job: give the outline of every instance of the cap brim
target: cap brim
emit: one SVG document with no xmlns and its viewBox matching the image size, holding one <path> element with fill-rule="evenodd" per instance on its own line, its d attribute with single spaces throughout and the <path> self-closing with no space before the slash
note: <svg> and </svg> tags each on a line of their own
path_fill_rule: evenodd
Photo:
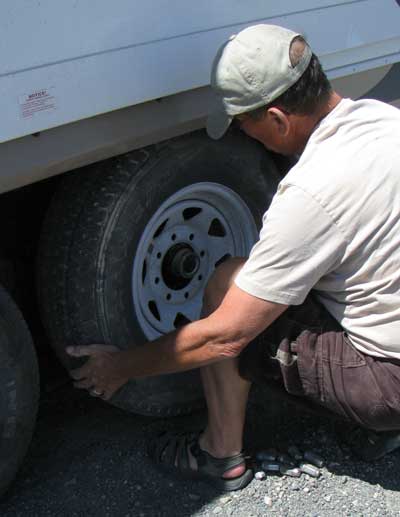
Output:
<svg viewBox="0 0 400 517">
<path fill-rule="evenodd" d="M 224 110 L 220 109 L 210 114 L 207 119 L 206 128 L 208 134 L 211 138 L 216 140 L 222 137 L 225 133 L 229 127 L 234 117 L 228 115 Z"/>
</svg>

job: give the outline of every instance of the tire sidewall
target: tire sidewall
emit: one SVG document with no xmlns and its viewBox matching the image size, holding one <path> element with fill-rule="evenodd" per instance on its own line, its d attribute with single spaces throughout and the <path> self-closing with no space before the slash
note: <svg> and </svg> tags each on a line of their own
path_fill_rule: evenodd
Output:
<svg viewBox="0 0 400 517">
<path fill-rule="evenodd" d="M 39 394 L 39 377 L 38 366 L 32 340 L 28 329 L 18 309 L 7 293 L 0 286 L 0 361 L 1 366 L 0 389 L 0 496 L 4 493 L 13 479 L 25 455 L 32 437 L 37 414 Z"/>
<path fill-rule="evenodd" d="M 135 313 L 132 282 L 134 259 L 147 224 L 152 217 L 169 198 L 184 188 L 197 183 L 214 183 L 227 187 L 239 195 L 250 211 L 258 225 L 275 192 L 279 176 L 265 149 L 242 135 L 229 135 L 220 142 L 211 141 L 203 131 L 104 161 L 68 175 L 57 190 L 43 229 L 38 261 L 39 299 L 45 325 L 57 354 L 67 369 L 75 368 L 85 361 L 70 358 L 64 350 L 72 343 L 83 345 L 106 343 L 115 345 L 122 349 L 140 346 L 147 342 Z M 115 405 L 140 414 L 167 416 L 191 412 L 203 404 L 200 378 L 198 370 L 185 373 L 131 380 L 110 401 Z"/>
<path fill-rule="evenodd" d="M 194 140 L 192 145 L 185 145 L 180 149 L 169 149 L 137 174 L 121 198 L 118 215 L 110 219 L 111 223 L 104 234 L 103 251 L 105 257 L 104 268 L 99 270 L 98 284 L 104 287 L 99 290 L 103 293 L 99 311 L 103 310 L 102 321 L 107 322 L 104 330 L 110 342 L 120 347 L 126 347 L 132 339 L 139 345 L 148 341 L 139 326 L 135 313 L 132 291 L 132 274 L 134 258 L 145 227 L 153 215 L 166 200 L 180 190 L 195 183 L 210 182 L 225 186 L 239 195 L 250 211 L 259 229 L 263 215 L 271 200 L 276 187 L 278 178 L 272 164 L 268 164 L 268 176 L 264 171 L 262 165 L 265 158 L 257 145 L 231 136 L 220 143 L 202 139 Z"/>
</svg>

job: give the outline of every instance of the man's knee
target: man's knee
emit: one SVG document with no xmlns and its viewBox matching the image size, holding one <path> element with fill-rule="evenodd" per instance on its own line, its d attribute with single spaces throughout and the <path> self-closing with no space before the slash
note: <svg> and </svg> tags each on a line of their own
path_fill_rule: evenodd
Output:
<svg viewBox="0 0 400 517">
<path fill-rule="evenodd" d="M 221 264 L 217 267 L 209 279 L 204 292 L 204 305 L 208 306 L 210 310 L 215 310 L 221 302 L 226 293 L 233 283 L 234 279 L 245 263 L 246 259 L 241 257 L 232 257 Z"/>
</svg>

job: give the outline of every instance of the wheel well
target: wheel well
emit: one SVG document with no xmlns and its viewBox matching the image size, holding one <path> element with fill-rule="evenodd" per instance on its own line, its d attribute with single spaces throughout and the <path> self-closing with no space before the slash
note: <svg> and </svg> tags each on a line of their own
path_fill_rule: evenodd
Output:
<svg viewBox="0 0 400 517">
<path fill-rule="evenodd" d="M 11 295 L 22 312 L 32 334 L 40 365 L 42 386 L 47 390 L 56 385 L 62 380 L 66 381 L 66 375 L 56 360 L 50 347 L 40 320 L 36 296 L 35 275 L 35 264 L 37 248 L 42 222 L 50 200 L 59 180 L 59 176 L 8 192 L 0 195 L 0 215 L 2 223 L 0 227 L 0 282 Z"/>
<path fill-rule="evenodd" d="M 54 354 L 50 349 L 39 314 L 36 292 L 35 277 L 37 250 L 43 221 L 51 199 L 60 181 L 64 175 L 62 174 L 0 195 L 0 215 L 2 222 L 0 229 L 0 282 L 10 293 L 20 308 L 27 322 L 33 336 L 41 365 L 50 363 L 53 369 Z M 286 173 L 293 164 L 292 159 L 271 153 L 272 158 L 282 176 Z M 172 139 L 176 141 L 184 139 L 187 135 Z"/>
<path fill-rule="evenodd" d="M 52 197 L 63 175 L 62 174 L 0 195 L 0 216 L 2 223 L 0 230 L 0 282 L 12 295 L 23 312 L 31 329 L 35 331 L 40 321 L 36 308 L 35 283 L 35 264 L 37 248 L 43 220 Z M 283 177 L 296 160 L 275 153 L 269 152 L 279 171 Z M 173 138 L 179 140 L 186 136 Z"/>
</svg>

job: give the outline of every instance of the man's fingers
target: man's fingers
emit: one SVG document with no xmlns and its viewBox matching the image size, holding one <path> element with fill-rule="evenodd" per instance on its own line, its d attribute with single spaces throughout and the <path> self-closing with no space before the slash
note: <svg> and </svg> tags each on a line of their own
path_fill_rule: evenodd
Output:
<svg viewBox="0 0 400 517">
<path fill-rule="evenodd" d="M 108 391 L 104 391 L 103 395 L 100 397 L 104 400 L 107 401 L 111 399 L 114 394 L 115 394 L 117 390 L 111 390 L 113 391 L 106 390 Z"/>
<path fill-rule="evenodd" d="M 111 353 L 118 352 L 119 348 L 115 346 L 111 345 L 101 344 L 91 344 L 93 345 L 70 346 L 66 348 L 67 354 L 73 357 L 81 357 L 90 356 L 95 354 L 99 352 L 106 352 Z"/>
<path fill-rule="evenodd" d="M 114 394 L 126 380 L 120 378 L 118 370 L 115 366 L 118 358 L 115 354 L 120 351 L 117 347 L 111 345 L 97 344 L 92 345 L 74 346 L 67 347 L 66 351 L 70 356 L 77 357 L 88 357 L 85 363 L 81 366 L 68 372 L 74 381 L 73 386 L 79 389 L 87 389 L 90 395 L 107 400 L 111 399 Z"/>
<path fill-rule="evenodd" d="M 92 388 L 93 384 L 93 381 L 88 379 L 84 379 L 80 380 L 73 382 L 74 387 L 81 389 L 88 389 Z"/>
<path fill-rule="evenodd" d="M 75 380 L 79 380 L 83 379 L 87 377 L 87 370 L 86 365 L 82 366 L 82 367 L 72 370 L 69 371 L 70 376 Z"/>
<path fill-rule="evenodd" d="M 107 352 L 112 353 L 120 351 L 121 350 L 117 347 L 113 345 L 101 344 L 96 344 L 89 346 L 94 350 L 100 352 Z"/>
<path fill-rule="evenodd" d="M 95 348 L 96 347 L 91 345 L 89 346 L 70 346 L 66 348 L 66 351 L 68 355 L 75 357 L 82 357 L 89 356 L 96 352 Z"/>
</svg>

